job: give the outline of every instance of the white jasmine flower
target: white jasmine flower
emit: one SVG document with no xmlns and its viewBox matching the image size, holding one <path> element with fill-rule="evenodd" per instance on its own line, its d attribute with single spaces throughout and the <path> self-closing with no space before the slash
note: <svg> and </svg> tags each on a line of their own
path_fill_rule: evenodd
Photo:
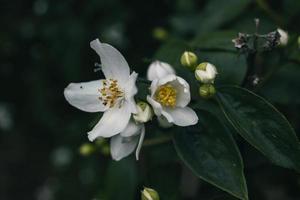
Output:
<svg viewBox="0 0 300 200">
<path fill-rule="evenodd" d="M 217 70 L 215 66 L 214 65 L 210 63 L 205 62 L 198 65 L 195 71 L 195 76 L 197 80 L 202 82 L 203 83 L 214 83 L 215 78 L 217 74 Z"/>
<path fill-rule="evenodd" d="M 141 149 L 143 142 L 145 134 L 145 127 L 143 123 L 137 123 L 132 120 L 128 123 L 127 127 L 118 135 L 112 137 L 110 143 L 111 154 L 113 159 L 117 161 L 118 161 L 125 157 L 129 155 L 136 149 L 135 155 L 137 161 L 139 158 L 139 153 Z"/>
<path fill-rule="evenodd" d="M 133 72 L 130 76 L 130 70 L 126 61 L 119 51 L 108 44 L 102 43 L 97 39 L 90 43 L 91 48 L 95 50 L 100 57 L 101 61 L 101 68 L 105 76 L 105 79 L 81 83 L 71 83 L 65 88 L 64 93 L 66 99 L 70 104 L 79 109 L 88 112 L 104 112 L 103 116 L 93 129 L 88 134 L 89 141 L 92 141 L 98 137 L 105 137 L 103 138 L 111 137 L 120 133 L 125 129 L 130 119 L 132 113 L 136 113 L 137 111 L 134 96 L 137 92 L 136 83 L 137 73 Z"/>
<path fill-rule="evenodd" d="M 278 28 L 277 30 L 280 35 L 280 45 L 285 46 L 287 45 L 289 37 L 288 33 L 282 29 Z"/>
<path fill-rule="evenodd" d="M 175 70 L 172 67 L 172 66 L 167 63 L 158 61 L 155 61 L 151 63 L 147 71 L 147 79 L 151 81 L 153 81 L 155 79 L 162 78 L 169 74 L 175 74 Z"/>
<path fill-rule="evenodd" d="M 198 118 L 195 112 L 190 108 L 186 106 L 189 104 L 191 98 L 190 93 L 190 88 L 188 83 L 182 78 L 177 76 L 173 73 L 169 73 L 162 77 L 159 73 L 152 82 L 150 88 L 152 94 L 147 96 L 147 101 L 152 105 L 154 112 L 158 117 L 162 116 L 166 118 L 168 122 L 180 126 L 187 126 L 196 124 L 198 122 Z"/>
</svg>

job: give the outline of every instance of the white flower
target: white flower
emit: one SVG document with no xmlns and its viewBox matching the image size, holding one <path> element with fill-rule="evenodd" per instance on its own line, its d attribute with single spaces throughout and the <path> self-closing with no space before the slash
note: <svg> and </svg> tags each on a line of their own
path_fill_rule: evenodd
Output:
<svg viewBox="0 0 300 200">
<path fill-rule="evenodd" d="M 287 45 L 289 37 L 288 33 L 282 29 L 278 28 L 277 30 L 280 35 L 280 45 L 285 46 Z"/>
<path fill-rule="evenodd" d="M 205 62 L 198 65 L 195 71 L 195 76 L 197 80 L 202 82 L 203 83 L 214 83 L 215 78 L 217 74 L 217 71 L 215 66 L 210 63 Z"/>
<path fill-rule="evenodd" d="M 190 93 L 190 88 L 188 83 L 182 78 L 177 76 L 173 73 L 169 73 L 162 77 L 159 73 L 157 77 L 155 77 L 150 86 L 151 94 L 147 96 L 147 100 L 152 106 L 155 114 L 159 117 L 165 117 L 168 122 L 180 126 L 187 126 L 196 124 L 198 122 L 198 118 L 195 112 L 190 108 L 186 106 L 189 104 L 191 98 Z"/>
<path fill-rule="evenodd" d="M 145 127 L 143 123 L 137 123 L 132 120 L 131 119 L 127 126 L 121 133 L 117 135 L 112 137 L 110 143 L 111 155 L 114 160 L 118 161 L 125 157 L 129 155 L 136 149 L 136 154 L 135 152 L 136 160 L 140 159 L 139 158 L 139 153 L 141 149 L 145 134 Z"/>
<path fill-rule="evenodd" d="M 98 80 L 82 83 L 72 83 L 67 86 L 64 91 L 65 98 L 70 104 L 79 109 L 88 112 L 104 112 L 103 116 L 93 129 L 88 134 L 89 141 L 92 141 L 98 137 L 111 137 L 120 133 L 125 129 L 130 119 L 132 113 L 136 113 L 137 111 L 134 96 L 137 92 L 136 83 L 137 73 L 133 72 L 130 76 L 130 70 L 126 61 L 119 51 L 108 44 L 102 43 L 97 39 L 90 43 L 91 48 L 95 50 L 100 57 L 101 61 L 101 67 L 106 79 Z"/>
<path fill-rule="evenodd" d="M 146 102 L 142 102 L 142 101 L 137 103 L 137 111 L 138 111 L 137 113 L 133 115 L 134 120 L 137 122 L 141 123 L 145 123 L 152 119 L 153 113 L 151 107 Z"/>
<path fill-rule="evenodd" d="M 175 74 L 175 70 L 172 67 L 172 66 L 167 63 L 158 61 L 155 61 L 151 63 L 147 71 L 147 79 L 151 81 L 153 81 L 155 79 L 162 78 L 169 74 Z"/>
</svg>

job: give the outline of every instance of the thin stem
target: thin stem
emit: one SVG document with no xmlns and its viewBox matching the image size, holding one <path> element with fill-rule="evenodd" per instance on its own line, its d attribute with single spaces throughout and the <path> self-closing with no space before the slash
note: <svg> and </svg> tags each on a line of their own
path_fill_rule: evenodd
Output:
<svg viewBox="0 0 300 200">
<path fill-rule="evenodd" d="M 153 139 L 149 139 L 144 141 L 143 146 L 152 146 L 161 144 L 166 143 L 170 141 L 171 141 L 172 138 L 169 136 L 165 136 L 163 137 L 155 138 Z"/>
</svg>

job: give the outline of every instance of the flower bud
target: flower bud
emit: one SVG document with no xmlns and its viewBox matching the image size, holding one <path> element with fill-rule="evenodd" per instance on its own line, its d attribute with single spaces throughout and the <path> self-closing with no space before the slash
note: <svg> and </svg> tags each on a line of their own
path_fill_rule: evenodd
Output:
<svg viewBox="0 0 300 200">
<path fill-rule="evenodd" d="M 207 99 L 212 97 L 214 96 L 216 92 L 215 87 L 211 84 L 205 84 L 201 86 L 200 85 L 199 92 L 200 96 Z"/>
<path fill-rule="evenodd" d="M 93 145 L 88 143 L 85 143 L 81 145 L 79 149 L 79 153 L 83 156 L 87 156 L 91 154 L 95 151 L 95 149 Z"/>
<path fill-rule="evenodd" d="M 160 199 L 158 193 L 154 190 L 150 188 L 146 188 L 146 186 L 143 191 L 141 193 L 141 200 L 158 200 Z"/>
<path fill-rule="evenodd" d="M 282 29 L 278 28 L 277 31 L 280 35 L 280 45 L 282 46 L 286 46 L 288 42 L 289 38 L 289 36 L 287 32 Z"/>
<path fill-rule="evenodd" d="M 155 79 L 159 79 L 164 77 L 170 74 L 175 74 L 175 71 L 172 66 L 167 63 L 159 61 L 155 61 L 151 63 L 147 71 L 147 79 L 151 81 L 153 81 Z"/>
<path fill-rule="evenodd" d="M 197 80 L 203 83 L 214 83 L 215 78 L 217 74 L 217 72 L 216 67 L 210 63 L 206 62 L 205 62 L 198 65 L 195 71 L 195 76 Z"/>
<path fill-rule="evenodd" d="M 167 39 L 169 35 L 166 29 L 165 29 L 161 27 L 156 27 L 153 31 L 153 37 L 158 40 L 163 41 Z"/>
<path fill-rule="evenodd" d="M 187 67 L 189 69 L 194 70 L 197 64 L 198 59 L 197 55 L 192 52 L 186 51 L 182 54 L 182 55 L 180 60 L 182 65 L 185 67 Z"/>
<path fill-rule="evenodd" d="M 133 114 L 133 117 L 136 122 L 143 123 L 147 122 L 152 119 L 153 113 L 151 107 L 146 102 L 142 102 L 142 101 L 137 103 L 137 110 L 138 110 L 137 114 Z"/>
</svg>

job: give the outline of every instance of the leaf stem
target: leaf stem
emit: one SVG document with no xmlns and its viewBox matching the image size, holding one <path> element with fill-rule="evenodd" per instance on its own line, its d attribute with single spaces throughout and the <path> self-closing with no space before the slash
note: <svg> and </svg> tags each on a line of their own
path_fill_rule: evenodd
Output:
<svg viewBox="0 0 300 200">
<path fill-rule="evenodd" d="M 152 146 L 161 144 L 166 143 L 172 140 L 171 136 L 165 136 L 163 137 L 156 138 L 152 139 L 149 139 L 144 141 L 143 146 Z"/>
</svg>

